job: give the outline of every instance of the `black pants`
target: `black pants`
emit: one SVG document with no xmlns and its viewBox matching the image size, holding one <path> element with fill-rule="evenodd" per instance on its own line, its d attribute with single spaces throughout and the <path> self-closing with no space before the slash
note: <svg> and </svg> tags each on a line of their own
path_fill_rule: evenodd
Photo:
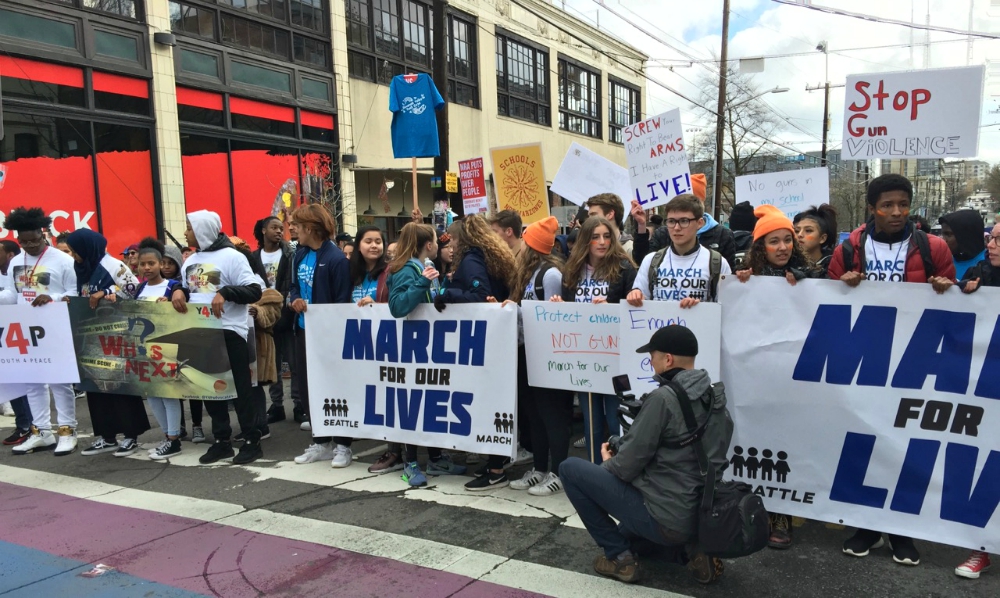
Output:
<svg viewBox="0 0 1000 598">
<path fill-rule="evenodd" d="M 306 361 L 306 335 L 304 330 L 300 328 L 295 331 L 295 346 L 294 359 L 296 363 L 295 374 L 301 375 L 300 390 L 299 388 L 302 405 L 306 412 L 311 422 L 315 425 L 309 398 L 308 371 Z M 320 437 L 313 435 L 313 442 L 317 444 L 324 444 L 332 441 L 338 444 L 350 447 L 353 439 L 344 437 Z"/>
<path fill-rule="evenodd" d="M 571 435 L 573 408 L 573 391 L 532 387 L 528 383 L 525 349 L 521 346 L 518 355 L 518 397 L 519 421 L 522 411 L 528 416 L 534 459 L 534 467 L 536 471 L 557 473 L 560 465 L 568 456 Z"/>
<path fill-rule="evenodd" d="M 251 378 L 249 366 L 249 348 L 246 340 L 236 332 L 224 330 L 224 338 L 236 389 L 237 397 L 233 400 L 239 424 L 247 442 L 254 443 L 259 442 L 261 434 L 258 424 L 265 416 L 263 402 L 254 400 L 252 393 Z M 212 420 L 212 431 L 216 442 L 230 442 L 232 431 L 227 401 L 214 400 L 205 402 L 205 408 Z"/>
<path fill-rule="evenodd" d="M 288 361 L 291 375 L 290 383 L 291 391 L 291 397 L 294 407 L 304 409 L 302 405 L 300 384 L 301 376 L 297 375 L 297 367 L 294 348 L 295 336 L 291 330 L 274 334 L 276 370 L 278 374 L 278 381 L 270 385 L 269 393 L 272 404 L 282 405 L 284 400 L 284 392 L 282 374 L 282 362 Z"/>
<path fill-rule="evenodd" d="M 405 462 L 409 463 L 417 461 L 417 451 L 419 447 L 415 445 L 405 445 Z M 429 459 L 433 461 L 440 459 L 443 450 L 439 448 L 428 448 Z"/>
<path fill-rule="evenodd" d="M 119 432 L 126 438 L 136 439 L 143 433 L 151 429 L 144 403 L 141 397 L 128 395 L 113 394 L 97 392 L 87 392 L 87 401 L 95 437 L 103 437 L 106 441 L 113 442 Z"/>
</svg>

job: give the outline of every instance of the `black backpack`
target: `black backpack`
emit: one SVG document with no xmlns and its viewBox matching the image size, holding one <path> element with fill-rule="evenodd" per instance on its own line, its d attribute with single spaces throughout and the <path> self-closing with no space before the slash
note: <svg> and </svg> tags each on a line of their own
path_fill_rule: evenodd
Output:
<svg viewBox="0 0 1000 598">
<path fill-rule="evenodd" d="M 736 245 L 736 252 L 734 256 L 733 271 L 735 272 L 746 268 L 747 255 L 753 243 L 753 237 L 751 232 L 745 231 L 734 231 L 734 237 Z"/>
<path fill-rule="evenodd" d="M 721 270 L 721 265 L 723 258 L 719 252 L 713 249 L 709 249 L 710 253 L 709 275 L 710 279 L 710 301 L 717 301 L 717 291 Z M 670 245 L 657 251 L 651 260 L 648 275 L 649 289 L 649 294 L 652 299 L 656 280 L 656 275 L 659 267 L 665 258 L 666 252 L 670 250 Z"/>
<path fill-rule="evenodd" d="M 748 556 L 761 550 L 769 544 L 769 516 L 760 497 L 754 494 L 751 486 L 743 482 L 725 481 L 716 484 L 716 467 L 708 458 L 701 441 L 713 412 L 710 404 L 705 424 L 699 427 L 691 406 L 689 396 L 680 384 L 672 380 L 667 384 L 674 392 L 680 405 L 690 436 L 675 444 L 665 443 L 666 448 L 679 448 L 693 445 L 697 454 L 700 468 L 705 478 L 702 501 L 698 512 L 698 548 L 707 555 L 720 558 L 735 558 Z M 709 392 L 714 394 L 714 387 Z"/>
<path fill-rule="evenodd" d="M 927 279 L 936 274 L 934 264 L 931 255 L 930 245 L 926 232 L 918 229 L 913 231 L 910 243 L 915 244 L 920 254 L 924 269 Z M 855 264 L 855 252 L 853 244 L 848 240 L 841 245 L 845 272 L 853 271 Z M 863 254 L 868 231 L 867 227 L 862 231 L 859 250 Z M 866 272 L 866 262 L 863 258 L 860 263 L 860 273 L 864 275 Z"/>
</svg>

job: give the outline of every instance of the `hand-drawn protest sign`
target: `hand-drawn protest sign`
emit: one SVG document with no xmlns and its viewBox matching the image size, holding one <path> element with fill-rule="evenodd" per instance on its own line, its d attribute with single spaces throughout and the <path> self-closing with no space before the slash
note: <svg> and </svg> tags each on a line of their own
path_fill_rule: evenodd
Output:
<svg viewBox="0 0 1000 598">
<path fill-rule="evenodd" d="M 646 210 L 664 204 L 675 196 L 692 191 L 689 168 L 679 108 L 628 126 L 623 131 L 633 195 L 626 204 L 635 198 Z"/>
<path fill-rule="evenodd" d="M 736 202 L 749 201 L 752 206 L 771 205 L 779 208 L 790 218 L 809 207 L 829 202 L 829 175 L 828 168 L 818 168 L 746 175 L 736 178 Z"/>
</svg>

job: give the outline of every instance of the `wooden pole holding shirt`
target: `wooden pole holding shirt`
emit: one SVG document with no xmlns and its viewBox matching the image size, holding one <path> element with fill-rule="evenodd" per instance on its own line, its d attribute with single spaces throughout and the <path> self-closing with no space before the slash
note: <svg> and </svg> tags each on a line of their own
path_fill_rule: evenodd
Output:
<svg viewBox="0 0 1000 598">
<path fill-rule="evenodd" d="M 449 200 L 449 207 L 460 216 L 464 214 L 462 202 L 458 201 L 451 205 L 449 193 L 447 194 L 444 182 L 450 164 L 449 159 L 449 118 L 448 61 L 448 0 L 433 0 L 433 32 L 434 30 L 432 76 L 435 84 L 444 101 L 444 106 L 437 114 L 437 125 L 439 141 L 439 155 L 434 158 L 433 176 L 438 177 L 442 183 L 440 188 L 433 190 L 433 201 Z"/>
<path fill-rule="evenodd" d="M 415 214 L 419 210 L 418 203 L 418 195 L 417 164 L 417 158 L 413 157 L 411 160 L 411 165 L 412 183 L 411 181 L 412 191 L 413 210 Z"/>
</svg>

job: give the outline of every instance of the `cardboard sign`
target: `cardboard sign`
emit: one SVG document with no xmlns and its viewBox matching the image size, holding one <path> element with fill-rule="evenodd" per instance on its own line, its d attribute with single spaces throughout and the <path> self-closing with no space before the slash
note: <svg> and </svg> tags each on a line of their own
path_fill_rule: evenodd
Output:
<svg viewBox="0 0 1000 598">
<path fill-rule="evenodd" d="M 629 203 L 633 194 L 627 169 L 573 141 L 551 185 L 551 191 L 579 206 L 583 205 L 589 198 L 600 193 L 610 192 L 619 196 L 625 204 Z"/>
<path fill-rule="evenodd" d="M 623 133 L 633 194 L 625 204 L 634 198 L 646 209 L 665 204 L 675 196 L 692 191 L 688 161 L 679 108 L 624 128 Z"/>
<path fill-rule="evenodd" d="M 457 173 L 449 171 L 445 173 L 445 191 L 448 193 L 457 193 L 459 189 L 458 181 L 458 177 Z"/>
<path fill-rule="evenodd" d="M 463 201 L 464 213 L 469 214 L 483 213 L 488 211 L 488 202 L 485 181 L 483 157 L 459 162 L 459 174 Z"/>
<path fill-rule="evenodd" d="M 345 436 L 508 456 L 516 453 L 517 308 L 483 304 L 453 304 L 440 314 L 432 305 L 420 305 L 405 318 L 393 318 L 387 304 L 359 307 L 353 304 L 311 305 L 306 313 L 308 378 L 313 431 L 318 436 Z"/>
<path fill-rule="evenodd" d="M 803 280 L 793 287 L 781 278 L 754 276 L 746 284 L 725 282 L 719 287 L 726 320 L 722 334 L 722 364 L 729 408 L 735 424 L 727 476 L 751 484 L 770 511 L 992 552 L 1000 551 L 1000 520 L 996 513 L 1000 495 L 1000 437 L 992 432 L 1000 415 L 1000 380 L 998 376 L 1000 291 L 987 286 L 968 296 L 953 288 L 940 296 L 927 284 L 863 284 L 853 289 L 838 281 Z M 781 432 L 775 433 L 775 417 L 781 417 Z"/>
<path fill-rule="evenodd" d="M 829 203 L 829 173 L 827 167 L 819 168 L 747 175 L 735 178 L 736 202 L 749 201 L 752 206 L 771 205 L 779 208 L 790 218 L 812 206 L 817 206 L 823 203 Z"/>
<path fill-rule="evenodd" d="M 978 155 L 980 115 L 982 109 L 984 66 L 854 75 L 847 77 L 846 90 L 842 159 L 848 160 L 881 158 L 898 159 L 974 158 Z"/>
<path fill-rule="evenodd" d="M 540 144 L 532 144 L 491 149 L 491 157 L 499 209 L 513 209 L 521 215 L 523 224 L 527 225 L 543 219 L 549 216 L 548 194 Z"/>
</svg>

